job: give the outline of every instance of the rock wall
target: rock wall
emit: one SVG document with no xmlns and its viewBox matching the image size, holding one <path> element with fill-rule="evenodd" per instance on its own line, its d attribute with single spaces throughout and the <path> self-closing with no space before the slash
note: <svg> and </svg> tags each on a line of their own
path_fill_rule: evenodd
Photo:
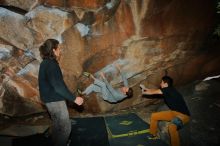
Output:
<svg viewBox="0 0 220 146">
<path fill-rule="evenodd" d="M 39 97 L 37 79 L 39 64 L 41 60 L 39 55 L 38 48 L 46 39 L 51 38 L 58 39 L 62 45 L 63 52 L 60 63 L 68 87 L 73 92 L 78 88 L 83 89 L 91 82 L 81 76 L 83 71 L 88 71 L 98 76 L 99 72 L 102 71 L 106 73 L 108 78 L 115 87 L 119 86 L 121 82 L 120 76 L 111 65 L 114 63 L 118 63 L 129 79 L 129 85 L 135 89 L 134 97 L 123 101 L 117 104 L 110 104 L 102 100 L 102 98 L 94 94 L 86 102 L 84 106 L 84 113 L 98 113 L 115 111 L 127 108 L 141 104 L 151 104 L 154 100 L 145 99 L 140 97 L 139 83 L 154 87 L 158 85 L 161 77 L 166 73 L 174 78 L 176 85 L 182 85 L 197 79 L 201 79 L 207 76 L 219 74 L 220 70 L 218 66 L 220 61 L 219 54 L 219 42 L 209 40 L 214 28 L 216 19 L 215 10 L 215 3 L 212 1 L 200 0 L 163 0 L 159 1 L 149 0 L 84 0 L 80 1 L 74 0 L 69 1 L 65 0 L 20 0 L 16 1 L 12 0 L 0 0 L 0 60 L 1 64 L 0 101 L 0 112 L 9 115 L 21 115 L 35 113 L 43 110 Z M 13 104 L 14 99 L 18 99 L 22 104 Z M 27 109 L 22 112 L 13 112 L 18 109 Z M 34 103 L 29 106 L 29 102 Z M 9 106 L 12 110 L 7 110 Z M 30 107 L 35 110 L 29 110 Z"/>
</svg>

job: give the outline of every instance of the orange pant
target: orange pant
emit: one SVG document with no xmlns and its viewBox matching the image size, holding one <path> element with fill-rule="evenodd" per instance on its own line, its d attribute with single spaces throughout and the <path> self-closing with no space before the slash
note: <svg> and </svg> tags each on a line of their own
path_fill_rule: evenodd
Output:
<svg viewBox="0 0 220 146">
<path fill-rule="evenodd" d="M 155 136 L 156 136 L 157 130 L 157 125 L 158 121 L 170 121 L 174 118 L 177 117 L 181 119 L 183 123 L 184 124 L 185 124 L 189 121 L 190 117 L 187 115 L 183 114 L 179 112 L 168 110 L 170 111 L 165 111 L 154 113 L 152 113 L 151 118 L 150 129 L 150 133 Z M 176 125 L 171 123 L 172 124 L 169 124 L 168 128 L 171 140 L 171 145 L 174 146 L 180 146 L 179 134 L 177 130 L 177 126 Z"/>
</svg>

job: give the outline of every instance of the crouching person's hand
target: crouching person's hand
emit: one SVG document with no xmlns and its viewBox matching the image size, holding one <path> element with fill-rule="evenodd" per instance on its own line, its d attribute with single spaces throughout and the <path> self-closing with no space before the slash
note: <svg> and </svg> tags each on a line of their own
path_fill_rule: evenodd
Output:
<svg viewBox="0 0 220 146">
<path fill-rule="evenodd" d="M 78 105 L 82 105 L 84 101 L 85 100 L 81 97 L 75 97 L 77 98 L 73 101 Z"/>
</svg>

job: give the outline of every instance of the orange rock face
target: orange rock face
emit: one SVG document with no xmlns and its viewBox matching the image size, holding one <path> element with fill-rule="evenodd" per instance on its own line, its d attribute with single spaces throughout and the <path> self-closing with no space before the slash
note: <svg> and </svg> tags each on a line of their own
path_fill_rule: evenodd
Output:
<svg viewBox="0 0 220 146">
<path fill-rule="evenodd" d="M 120 86 L 121 81 L 119 75 L 112 70 L 111 65 L 115 63 L 121 64 L 121 68 L 129 79 L 129 85 L 135 89 L 134 98 L 127 99 L 117 104 L 109 104 L 96 94 L 92 94 L 90 99 L 87 100 L 84 106 L 84 113 L 99 113 L 119 110 L 142 104 L 140 103 L 149 104 L 153 101 L 146 99 L 140 97 L 139 83 L 154 87 L 158 86 L 161 77 L 166 73 L 173 77 L 176 85 L 182 85 L 198 79 L 202 79 L 210 75 L 216 75 L 220 73 L 219 64 L 219 42 L 212 39 L 212 34 L 216 19 L 215 5 L 214 1 L 200 0 L 202 1 L 165 0 L 161 1 L 149 0 L 150 1 L 142 0 L 138 1 L 128 0 L 52 0 L 41 0 L 35 5 L 33 0 L 32 9 L 24 16 L 19 15 L 19 20 L 15 19 L 28 33 L 22 32 L 15 35 L 11 32 L 5 35 L 7 29 L 0 31 L 1 37 L 0 44 L 12 44 L 16 48 L 27 50 L 27 45 L 35 57 L 26 59 L 22 58 L 27 52 L 17 51 L 12 57 L 2 61 L 3 66 L 9 67 L 14 65 L 9 63 L 17 57 L 21 59 L 19 68 L 12 67 L 12 72 L 17 73 L 26 65 L 30 63 L 30 67 L 38 65 L 30 60 L 39 60 L 38 48 L 48 37 L 57 38 L 61 42 L 62 54 L 60 63 L 64 76 L 65 82 L 72 92 L 76 91 L 77 86 L 84 90 L 91 82 L 84 79 L 81 77 L 83 71 L 88 71 L 96 75 L 101 71 L 105 72 L 111 84 L 115 87 Z M 36 89 L 37 71 L 32 70 L 26 74 L 22 74 L 25 80 L 30 82 L 29 85 Z M 42 16 L 46 16 L 46 14 L 51 17 L 39 17 L 36 12 L 40 9 L 43 9 Z M 0 17 L 0 26 L 6 26 L 4 17 Z M 20 38 L 31 38 L 33 43 L 28 43 Z M 2 3 L 6 5 L 11 0 L 6 0 Z M 16 30 L 17 25 L 8 25 Z M 9 38 L 15 38 L 22 41 L 13 41 Z M 38 95 L 33 92 L 26 94 L 31 95 Z M 6 11 L 2 7 L 1 11 Z M 15 18 L 12 13 L 11 18 Z M 25 21 L 27 26 L 23 25 Z M 26 20 L 27 17 L 32 19 Z M 8 51 L 5 51 L 6 56 Z"/>
</svg>

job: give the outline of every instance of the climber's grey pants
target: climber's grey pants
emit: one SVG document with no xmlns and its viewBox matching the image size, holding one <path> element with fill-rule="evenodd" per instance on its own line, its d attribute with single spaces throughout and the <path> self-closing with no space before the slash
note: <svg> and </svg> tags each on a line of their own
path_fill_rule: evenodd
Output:
<svg viewBox="0 0 220 146">
<path fill-rule="evenodd" d="M 93 92 L 100 93 L 102 93 L 103 98 L 108 101 L 110 100 L 111 102 L 111 99 L 114 99 L 108 90 L 106 84 L 102 81 L 98 79 L 95 79 L 93 84 L 89 85 L 86 89 L 87 90 L 83 91 L 84 92 L 82 93 L 87 95 Z"/>
<path fill-rule="evenodd" d="M 66 102 L 64 101 L 56 101 L 58 102 L 54 102 L 46 103 L 46 106 L 51 117 L 52 121 L 52 139 L 54 146 L 66 146 L 69 136 L 71 132 L 71 122 L 69 118 L 69 114 L 67 109 Z"/>
<path fill-rule="evenodd" d="M 119 101 L 125 98 L 126 98 L 126 94 L 125 96 L 121 91 L 120 93 L 120 89 L 115 89 L 110 85 L 106 79 L 103 80 L 105 81 L 98 80 L 100 79 L 95 79 L 93 84 L 89 85 L 85 90 L 86 91 L 82 91 L 84 92 L 82 93 L 87 95 L 93 92 L 100 93 L 102 94 L 102 98 L 107 101 L 111 103 L 114 103 Z"/>
</svg>

